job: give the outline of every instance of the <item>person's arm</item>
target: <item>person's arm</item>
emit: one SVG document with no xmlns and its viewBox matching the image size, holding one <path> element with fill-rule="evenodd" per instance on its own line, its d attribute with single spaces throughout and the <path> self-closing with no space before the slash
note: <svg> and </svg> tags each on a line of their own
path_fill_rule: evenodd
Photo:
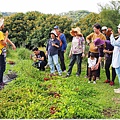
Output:
<svg viewBox="0 0 120 120">
<path fill-rule="evenodd" d="M 67 45 L 67 41 L 65 35 L 63 33 L 61 37 L 60 37 L 63 44 L 63 47 L 65 53 L 66 51 Z"/>
<path fill-rule="evenodd" d="M 85 40 L 83 36 L 82 39 L 82 51 L 83 49 L 82 53 L 82 57 L 86 56 L 85 55 Z"/>
<path fill-rule="evenodd" d="M 92 33 L 86 37 L 86 41 L 88 45 L 89 45 L 92 39 L 93 35 L 93 33 Z"/>
<path fill-rule="evenodd" d="M 13 50 L 16 50 L 16 47 L 13 42 L 9 39 L 7 39 L 7 42 L 11 45 L 12 45 Z"/>
<path fill-rule="evenodd" d="M 116 41 L 115 39 L 113 35 L 114 34 L 111 34 L 110 39 L 111 43 L 113 46 L 117 46 L 120 47 L 120 36 Z"/>
</svg>

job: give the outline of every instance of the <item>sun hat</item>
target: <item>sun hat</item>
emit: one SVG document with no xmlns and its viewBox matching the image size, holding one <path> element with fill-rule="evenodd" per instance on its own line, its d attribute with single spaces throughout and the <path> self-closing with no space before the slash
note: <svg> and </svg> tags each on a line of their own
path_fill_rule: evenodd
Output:
<svg viewBox="0 0 120 120">
<path fill-rule="evenodd" d="M 120 24 L 116 27 L 120 28 Z"/>
<path fill-rule="evenodd" d="M 59 29 L 59 26 L 54 26 L 54 29 Z"/>
<path fill-rule="evenodd" d="M 107 30 L 107 28 L 108 27 L 104 26 L 100 29 L 103 30 Z"/>
<path fill-rule="evenodd" d="M 105 41 L 100 39 L 101 38 L 98 38 L 94 40 L 94 42 L 95 46 L 99 46 L 104 45 Z"/>
<path fill-rule="evenodd" d="M 57 38 L 57 35 L 55 31 L 56 30 L 53 30 L 49 33 L 52 34 L 54 34 Z"/>
<path fill-rule="evenodd" d="M 4 22 L 4 19 L 2 18 L 0 18 L 0 28 L 3 24 Z"/>
<path fill-rule="evenodd" d="M 76 31 L 78 35 L 83 36 L 82 32 L 81 34 L 81 29 L 78 27 L 74 28 L 72 28 L 72 30 L 70 32 L 71 35 L 74 36 L 75 36 L 75 33 Z"/>
</svg>

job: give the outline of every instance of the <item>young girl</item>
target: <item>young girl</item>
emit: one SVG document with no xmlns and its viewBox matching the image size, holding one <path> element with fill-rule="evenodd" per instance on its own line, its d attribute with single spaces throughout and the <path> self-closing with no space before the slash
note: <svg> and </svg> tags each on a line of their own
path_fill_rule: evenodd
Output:
<svg viewBox="0 0 120 120">
<path fill-rule="evenodd" d="M 94 53 L 90 53 L 90 57 L 88 59 L 88 79 L 89 79 L 88 83 L 90 83 L 92 78 L 93 78 L 93 83 L 96 84 L 96 70 L 97 72 L 96 67 L 97 58 L 94 57 Z"/>
</svg>

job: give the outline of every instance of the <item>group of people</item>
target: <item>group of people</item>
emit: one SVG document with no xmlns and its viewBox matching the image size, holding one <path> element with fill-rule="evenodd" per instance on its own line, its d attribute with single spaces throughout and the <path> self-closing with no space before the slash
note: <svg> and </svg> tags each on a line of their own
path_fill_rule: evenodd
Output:
<svg viewBox="0 0 120 120">
<path fill-rule="evenodd" d="M 85 55 L 85 42 L 89 46 L 88 57 L 87 67 L 86 76 L 88 79 L 88 83 L 91 83 L 93 79 L 93 83 L 96 84 L 96 80 L 99 79 L 100 79 L 100 71 L 101 63 L 104 62 L 106 77 L 105 83 L 109 83 L 111 86 L 114 85 L 114 81 L 116 77 L 116 73 L 118 75 L 119 83 L 120 85 L 120 59 L 119 61 L 120 55 L 120 39 L 119 35 L 117 39 L 114 38 L 114 37 L 112 29 L 105 26 L 101 27 L 100 24 L 97 23 L 93 25 L 93 30 L 94 32 L 88 35 L 85 39 L 82 33 L 81 34 L 81 30 L 79 27 L 73 28 L 72 29 L 70 32 L 71 36 L 73 37 L 72 39 L 71 48 L 69 53 L 70 61 L 68 69 L 65 77 L 69 77 L 71 75 L 73 66 L 74 66 L 75 62 L 77 63 L 77 67 L 76 76 L 80 76 L 81 72 L 81 67 L 82 59 Z M 43 59 L 47 62 L 45 64 L 39 63 L 42 64 L 38 67 L 42 70 L 45 70 L 45 66 L 48 64 L 50 68 L 50 71 L 51 75 L 55 75 L 55 67 L 57 70 L 59 75 L 61 76 L 63 71 L 64 73 L 66 70 L 66 68 L 64 58 L 64 54 L 66 50 L 67 46 L 67 43 L 65 35 L 61 31 L 59 27 L 57 26 L 55 26 L 53 30 L 50 33 L 50 38 L 47 43 L 46 52 L 46 56 L 44 52 L 43 58 L 41 54 L 39 57 L 37 55 L 38 60 Z M 120 93 L 120 88 L 113 90 L 117 93 Z M 112 79 L 110 79 L 111 74 L 110 70 L 111 64 L 112 66 Z M 118 33 L 120 36 L 120 24 L 116 27 L 118 27 Z M 46 61 L 46 57 L 48 57 L 48 62 Z M 35 48 L 33 48 L 34 53 L 36 54 L 35 52 Z M 42 52 L 36 48 L 37 51 Z M 60 65 L 59 62 L 59 57 L 60 59 Z"/>
</svg>

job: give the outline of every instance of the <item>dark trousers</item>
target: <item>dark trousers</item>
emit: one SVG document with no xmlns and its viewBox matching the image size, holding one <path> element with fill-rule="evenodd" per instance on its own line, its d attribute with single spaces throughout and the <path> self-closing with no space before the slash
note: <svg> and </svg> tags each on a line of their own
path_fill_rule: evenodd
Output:
<svg viewBox="0 0 120 120">
<path fill-rule="evenodd" d="M 112 61 L 112 57 L 107 57 L 105 63 L 105 70 L 107 79 L 110 80 L 110 69 L 109 69 Z M 112 67 L 112 81 L 114 82 L 116 75 L 115 68 Z"/>
<path fill-rule="evenodd" d="M 0 83 L 4 82 L 3 81 L 3 75 L 5 71 L 6 66 L 5 57 L 2 55 L 0 55 Z"/>
<path fill-rule="evenodd" d="M 64 51 L 59 50 L 58 53 L 58 55 L 60 59 L 60 63 L 62 71 L 66 70 L 66 68 L 64 60 Z"/>
<path fill-rule="evenodd" d="M 67 73 L 70 75 L 72 71 L 73 65 L 74 67 L 75 62 L 77 62 L 77 71 L 76 75 L 80 75 L 81 73 L 81 69 L 82 57 L 82 53 L 80 54 L 73 54 L 70 61 L 69 68 Z"/>
<path fill-rule="evenodd" d="M 89 81 L 91 81 L 93 77 L 93 81 L 96 81 L 96 70 L 91 70 L 91 68 L 88 68 L 88 77 Z"/>
<path fill-rule="evenodd" d="M 34 63 L 33 62 L 33 66 L 38 68 L 40 70 L 45 71 L 45 67 L 47 63 L 44 61 L 39 61 Z"/>
<path fill-rule="evenodd" d="M 99 66 L 97 70 L 96 71 L 96 77 L 99 77 L 100 79 L 100 63 Z M 94 55 L 97 60 L 97 63 L 99 58 L 99 53 L 94 53 Z M 88 62 L 87 64 L 87 77 L 88 75 Z M 88 57 L 90 57 L 90 52 L 91 54 L 90 50 L 88 53 Z"/>
</svg>

